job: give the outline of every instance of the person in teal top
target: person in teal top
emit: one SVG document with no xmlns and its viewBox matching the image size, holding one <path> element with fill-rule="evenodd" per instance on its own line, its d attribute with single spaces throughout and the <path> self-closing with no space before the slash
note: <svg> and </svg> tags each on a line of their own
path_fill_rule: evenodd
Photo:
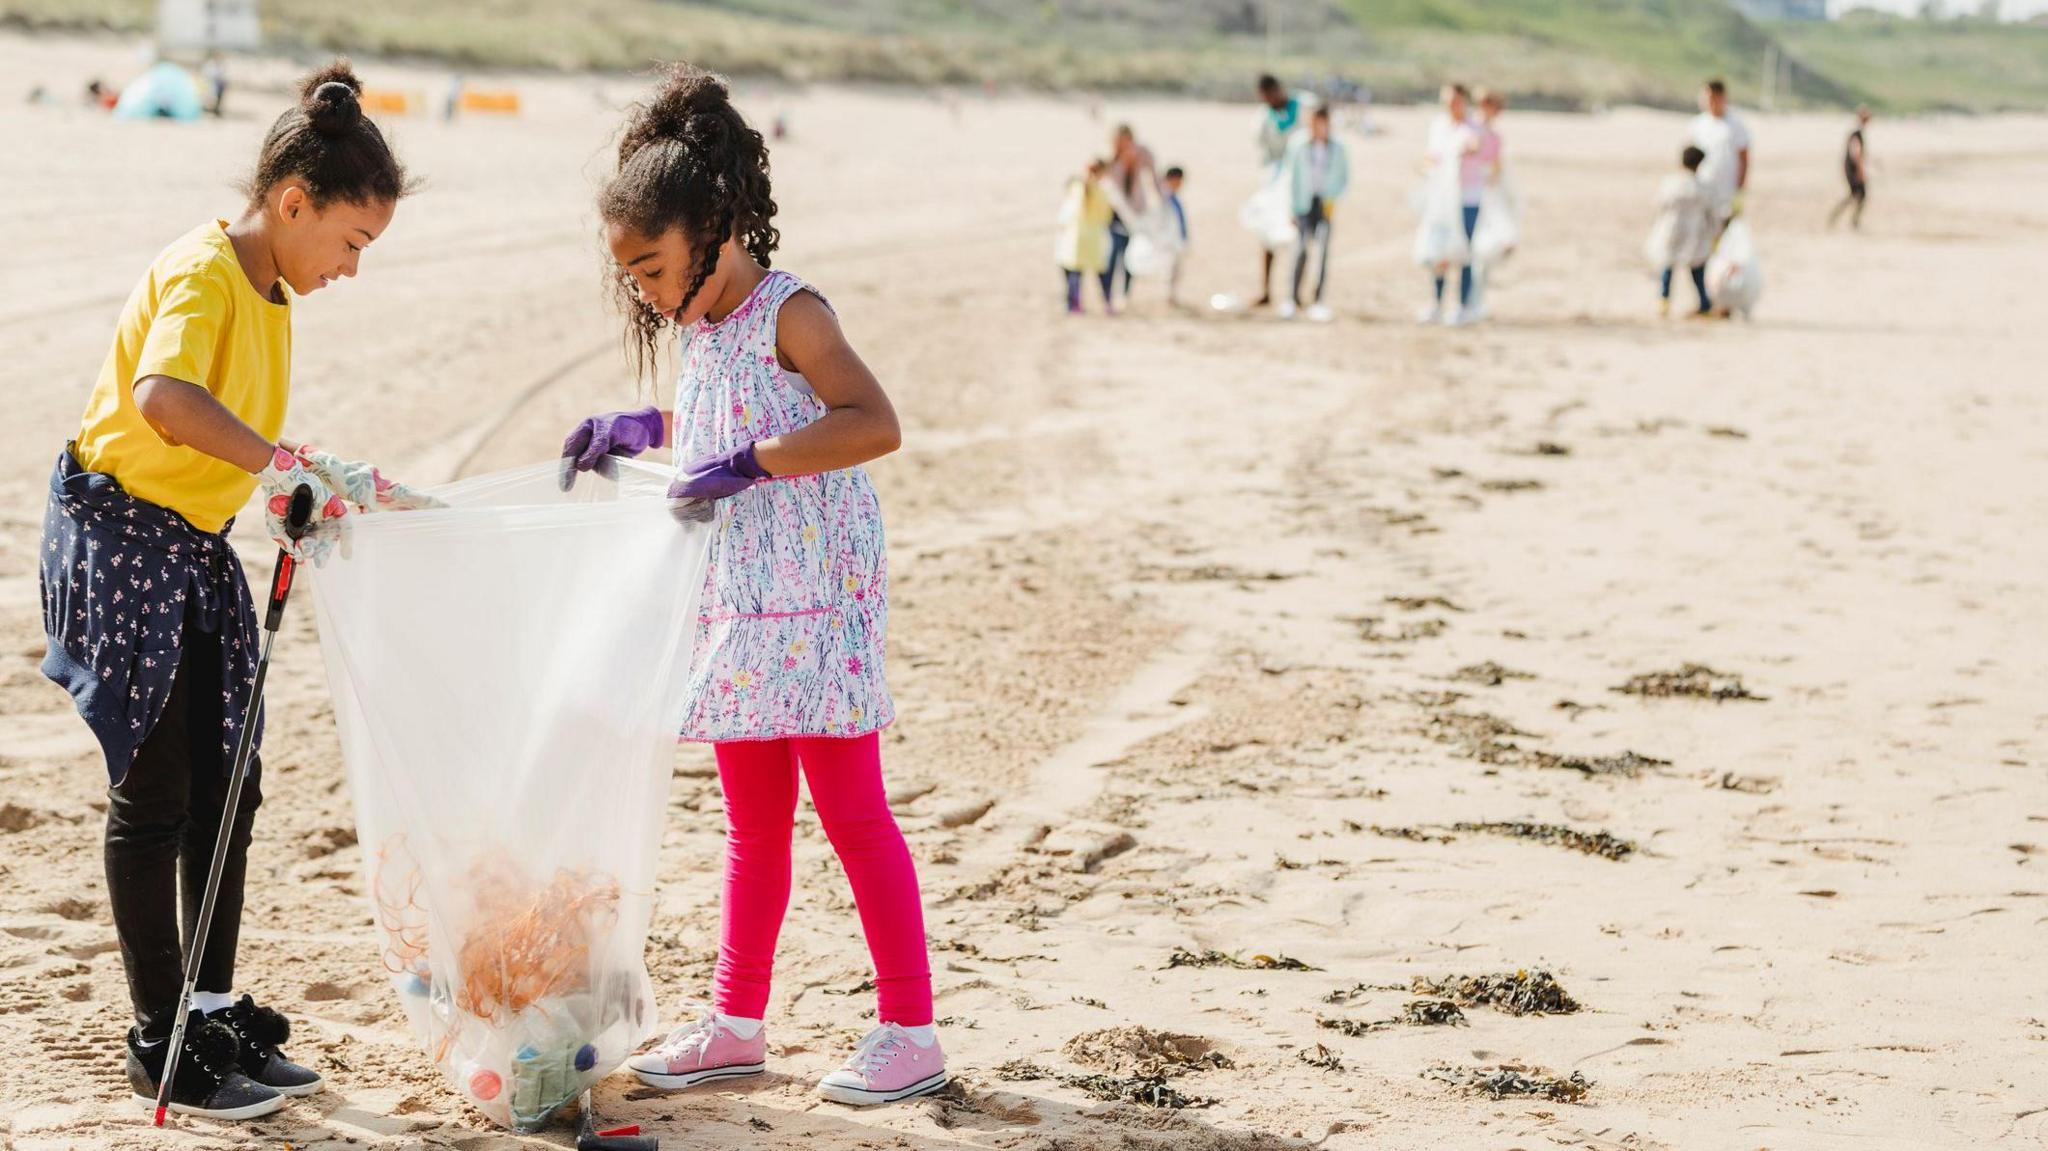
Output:
<svg viewBox="0 0 2048 1151">
<path fill-rule="evenodd" d="M 1263 174 L 1269 179 L 1283 162 L 1292 136 L 1300 124 L 1305 103 L 1301 96 L 1290 94 L 1275 76 L 1266 73 L 1257 81 L 1257 91 L 1266 111 L 1259 121 L 1258 147 Z M 1274 258 L 1272 250 L 1268 248 L 1262 250 L 1261 294 L 1255 305 L 1261 307 L 1271 305 L 1271 280 Z"/>
<path fill-rule="evenodd" d="M 1323 303 L 1327 277 L 1331 219 L 1335 203 L 1348 187 L 1349 171 L 1346 147 L 1332 135 L 1328 106 L 1318 106 L 1309 118 L 1309 134 L 1291 141 L 1283 161 L 1291 190 L 1291 206 L 1299 235 L 1291 301 L 1281 303 L 1280 316 L 1290 318 L 1301 304 L 1301 291 L 1312 248 L 1317 250 L 1318 269 L 1313 301 L 1308 313 L 1311 320 L 1326 321 L 1332 316 Z"/>
</svg>

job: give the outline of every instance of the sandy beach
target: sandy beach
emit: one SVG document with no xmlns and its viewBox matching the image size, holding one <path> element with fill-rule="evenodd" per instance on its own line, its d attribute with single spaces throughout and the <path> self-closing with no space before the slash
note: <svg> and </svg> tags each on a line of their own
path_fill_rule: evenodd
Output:
<svg viewBox="0 0 2048 1151">
<path fill-rule="evenodd" d="M 1419 329 L 1408 197 L 1427 112 L 1378 109 L 1379 135 L 1350 138 L 1354 186 L 1335 219 L 1330 326 L 1169 310 L 1155 282 L 1121 318 L 1066 317 L 1050 248 L 1060 185 L 1125 120 L 1189 181 L 1188 298 L 1255 291 L 1256 250 L 1235 212 L 1254 186 L 1252 105 L 741 88 L 754 122 L 789 116 L 772 156 L 785 266 L 822 288 L 903 415 L 904 450 L 872 467 L 889 527 L 894 588 L 889 671 L 902 719 L 883 739 L 893 799 L 924 880 L 941 1030 L 958 1083 L 939 1098 L 862 1112 L 819 1101 L 812 1088 L 873 1022 L 867 954 L 838 862 L 806 809 L 770 1020 L 770 1074 L 742 1089 L 659 1094 L 620 1072 L 599 1088 L 604 1113 L 682 1147 L 1271 1151 L 1287 1148 L 1907 1149 L 2047 1146 L 2048 944 L 2048 398 L 2040 274 L 2048 265 L 2048 121 L 2023 117 L 1878 121 L 1864 232 L 1826 231 L 1845 116 L 1759 116 L 1750 207 L 1769 282 L 1754 323 L 1660 322 L 1639 250 L 1683 120 L 1636 109 L 1593 116 L 1508 112 L 1501 129 L 1529 206 L 1524 247 L 1495 279 L 1486 326 Z M 295 606 L 278 644 L 239 983 L 293 1020 L 292 1054 L 328 1076 L 329 1090 L 244 1128 L 187 1121 L 156 1133 L 129 1100 L 117 1053 L 130 1014 L 102 876 L 103 760 L 65 694 L 43 678 L 36 558 L 49 464 L 75 425 L 122 301 L 155 252 L 200 219 L 239 211 L 237 191 L 292 68 L 252 65 L 226 120 L 176 128 L 9 100 L 0 114 L 0 194 L 20 228 L 0 272 L 0 859 L 0 1146 L 20 1149 L 566 1146 L 568 1129 L 519 1138 L 464 1107 L 413 1043 L 380 967 L 310 604 Z M 576 417 L 636 400 L 602 282 L 592 191 L 632 78 L 518 78 L 519 118 L 392 121 L 399 152 L 426 183 L 350 281 L 297 308 L 292 433 L 423 484 L 549 459 Z M 723 817 L 708 751 L 679 749 L 648 960 L 669 1021 L 707 991 L 716 944 Z M 129 44 L 0 36 L 0 74 L 62 90 L 133 66 Z M 1414 982 L 1517 974 L 1553 1011 L 1469 997 L 1453 1021 Z M 1557 1079 L 1553 1095 L 1499 1098 L 1460 1084 L 1508 1068 Z M 440 72 L 358 61 L 373 84 L 438 93 Z M 236 531 L 253 583 L 268 579 L 270 546 L 252 515 Z"/>
</svg>

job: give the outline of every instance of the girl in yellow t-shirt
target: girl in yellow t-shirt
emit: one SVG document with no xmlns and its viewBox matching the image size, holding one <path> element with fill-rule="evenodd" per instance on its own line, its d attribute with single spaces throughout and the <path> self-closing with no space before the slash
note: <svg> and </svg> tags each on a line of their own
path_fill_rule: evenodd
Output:
<svg viewBox="0 0 2048 1151">
<path fill-rule="evenodd" d="M 159 254 L 126 303 L 78 433 L 55 464 L 44 528 L 42 587 L 48 647 L 43 671 L 70 691 L 105 752 L 110 782 L 105 851 L 108 892 L 136 1020 L 127 1040 L 127 1076 L 139 1101 L 153 1102 L 182 985 L 179 879 L 184 878 L 188 932 L 218 834 L 232 753 L 245 723 L 261 725 L 261 715 L 244 715 L 257 652 L 254 607 L 225 528 L 259 486 L 280 543 L 285 502 L 301 483 L 315 491 L 318 524 L 296 551 L 317 563 L 332 546 L 340 518 L 354 510 L 425 506 L 426 500 L 374 470 L 279 439 L 288 400 L 293 299 L 356 273 L 362 251 L 385 231 L 409 186 L 407 174 L 359 103 L 360 82 L 343 60 L 304 79 L 297 104 L 278 117 L 264 141 L 239 219 L 207 221 Z M 250 828 L 260 797 L 260 762 L 252 758 L 201 966 L 191 1023 L 170 1096 L 174 1110 L 229 1119 L 254 1118 L 321 1087 L 321 1077 L 279 1053 L 289 1028 L 281 1014 L 231 993 Z"/>
</svg>

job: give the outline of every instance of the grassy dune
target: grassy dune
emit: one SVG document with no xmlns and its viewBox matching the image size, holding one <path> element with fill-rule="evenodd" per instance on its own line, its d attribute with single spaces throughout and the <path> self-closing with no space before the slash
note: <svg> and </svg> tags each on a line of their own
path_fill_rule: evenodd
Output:
<svg viewBox="0 0 2048 1151">
<path fill-rule="evenodd" d="M 1704 74 L 1725 73 L 1751 99 L 1767 43 L 1777 42 L 1792 62 L 1781 103 L 1809 106 L 1867 101 L 1894 111 L 2048 107 L 2048 29 L 1861 18 L 1827 25 L 1758 26 L 1719 0 L 834 0 L 727 0 L 721 3 L 627 0 L 261 0 L 267 34 L 282 49 L 436 58 L 459 65 L 604 70 L 642 67 L 653 59 L 686 57 L 733 74 L 787 79 L 971 85 L 987 82 L 1051 89 L 1140 88 L 1236 95 L 1258 69 L 1306 79 L 1342 75 L 1395 99 L 1426 94 L 1446 75 L 1485 80 L 1528 102 L 1572 106 L 1627 102 L 1683 106 Z M 153 22 L 154 0 L 0 0 L 0 26 L 144 33 Z"/>
</svg>

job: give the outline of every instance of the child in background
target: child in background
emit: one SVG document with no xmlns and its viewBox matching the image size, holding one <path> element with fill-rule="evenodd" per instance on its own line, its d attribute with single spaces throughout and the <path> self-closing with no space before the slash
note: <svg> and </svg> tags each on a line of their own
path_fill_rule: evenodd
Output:
<svg viewBox="0 0 2048 1151">
<path fill-rule="evenodd" d="M 1697 146 L 1686 146 L 1681 155 L 1682 171 L 1665 177 L 1658 194 L 1658 214 L 1646 241 L 1645 256 L 1660 273 L 1659 316 L 1669 316 L 1674 268 L 1688 267 L 1698 300 L 1697 316 L 1710 315 L 1712 310 L 1705 273 L 1719 225 L 1712 194 L 1697 175 L 1706 153 Z"/>
<path fill-rule="evenodd" d="M 1348 155 L 1344 145 L 1332 135 L 1329 107 L 1319 105 L 1310 117 L 1308 136 L 1296 138 L 1289 147 L 1284 166 L 1289 175 L 1293 213 L 1299 238 L 1290 296 L 1276 310 L 1281 319 L 1292 319 L 1301 303 L 1302 286 L 1313 250 L 1316 254 L 1317 268 L 1314 296 L 1307 316 L 1315 322 L 1327 322 L 1334 317 L 1323 301 L 1326 286 L 1332 214 L 1336 203 L 1348 187 Z"/>
<path fill-rule="evenodd" d="M 110 781 L 104 849 L 108 895 L 136 1022 L 126 1036 L 126 1074 L 137 1102 L 153 1105 L 185 976 L 180 931 L 191 937 L 218 835 L 234 749 L 246 724 L 261 729 L 262 715 L 245 715 L 259 640 L 251 595 L 227 535 L 232 519 L 256 489 L 264 491 L 271 536 L 305 558 L 320 562 L 349 508 L 422 506 L 425 501 L 370 469 L 278 438 L 288 406 L 293 300 L 357 272 L 362 251 L 385 231 L 409 186 L 405 172 L 357 101 L 362 85 L 343 61 L 305 78 L 296 103 L 276 120 L 263 143 L 239 220 L 208 220 L 163 250 L 128 299 L 76 437 L 57 457 L 46 514 L 41 578 L 48 646 L 43 672 L 66 687 L 104 749 Z M 282 1015 L 232 991 L 251 825 L 260 798 L 260 760 L 250 761 L 169 1104 L 173 1111 L 222 1119 L 252 1119 L 322 1087 L 320 1076 L 281 1055 L 290 1028 Z M 296 546 L 284 539 L 286 501 L 301 484 L 315 493 L 316 529 Z"/>
<path fill-rule="evenodd" d="M 1081 300 L 1084 277 L 1099 277 L 1108 268 L 1112 204 L 1102 182 L 1107 169 L 1106 161 L 1098 158 L 1090 161 L 1084 173 L 1069 179 L 1059 215 L 1054 254 L 1066 280 L 1068 314 L 1079 315 L 1084 311 Z M 1110 285 L 1105 280 L 1103 288 L 1103 305 L 1106 314 L 1114 314 Z"/>
<path fill-rule="evenodd" d="M 1171 220 L 1179 243 L 1169 275 L 1168 286 L 1168 303 L 1174 307 L 1182 307 L 1178 293 L 1181 273 L 1186 257 L 1190 234 L 1186 212 L 1180 195 L 1185 179 L 1184 168 L 1177 166 L 1167 168 L 1162 180 L 1165 208 Z"/>
<path fill-rule="evenodd" d="M 675 410 L 669 418 L 654 407 L 593 417 L 575 428 L 563 448 L 578 470 L 673 441 L 681 468 L 669 496 L 717 522 L 709 544 L 683 739 L 714 744 L 728 827 L 721 940 L 712 1009 L 628 1064 L 645 1083 L 672 1089 L 762 1073 L 766 1065 L 765 1021 L 775 945 L 791 892 L 791 845 L 800 771 L 851 885 L 876 972 L 879 1024 L 818 1088 L 825 1099 L 854 1104 L 884 1103 L 936 1091 L 949 1079 L 933 1022 L 931 980 L 918 881 L 909 851 L 885 799 L 878 735 L 895 717 L 883 667 L 889 584 L 878 498 L 861 464 L 897 449 L 901 434 L 887 395 L 846 339 L 824 297 L 794 275 L 765 268 L 778 243 L 765 142 L 734 108 L 724 85 L 706 72 L 680 65 L 630 117 L 599 208 L 641 369 L 651 365 L 672 324 L 681 339 Z"/>
</svg>

